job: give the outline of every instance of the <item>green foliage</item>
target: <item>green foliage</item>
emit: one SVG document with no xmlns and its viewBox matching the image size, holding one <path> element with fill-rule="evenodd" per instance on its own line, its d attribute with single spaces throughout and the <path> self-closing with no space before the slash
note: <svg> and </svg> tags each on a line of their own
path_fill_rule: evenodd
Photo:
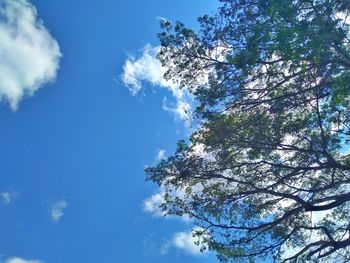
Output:
<svg viewBox="0 0 350 263">
<path fill-rule="evenodd" d="M 161 21 L 163 32 L 158 35 L 162 46 L 157 57 L 168 70 L 164 77 L 189 90 L 196 98 L 199 105 L 195 113 L 200 127 L 191 136 L 188 144 L 181 140 L 174 155 L 147 170 L 148 178 L 166 190 L 166 197 L 162 208 L 169 214 L 188 215 L 205 231 L 207 247 L 216 252 L 221 262 L 252 262 L 265 259 L 280 262 L 348 262 L 350 257 L 350 227 L 349 223 L 350 195 L 350 160 L 347 143 L 350 139 L 350 75 L 349 26 L 346 20 L 350 6 L 350 1 L 322 0 L 227 0 L 215 15 L 199 17 L 200 31 L 195 32 L 179 22 L 174 25 L 167 21 Z"/>
<path fill-rule="evenodd" d="M 350 82 L 350 74 L 349 72 L 345 72 L 339 76 L 334 78 L 332 86 L 333 93 L 332 100 L 332 104 L 335 106 L 340 106 L 345 104 L 347 99 L 349 98 L 350 92 L 349 84 Z"/>
</svg>

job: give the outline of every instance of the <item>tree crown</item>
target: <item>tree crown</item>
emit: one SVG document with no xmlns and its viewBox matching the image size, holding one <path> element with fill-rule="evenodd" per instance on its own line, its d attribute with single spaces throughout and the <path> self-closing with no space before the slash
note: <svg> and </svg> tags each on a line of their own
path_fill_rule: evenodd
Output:
<svg viewBox="0 0 350 263">
<path fill-rule="evenodd" d="M 197 33 L 178 22 L 173 26 L 169 21 L 162 21 L 163 32 L 159 34 L 161 47 L 158 58 L 167 69 L 165 77 L 190 90 L 199 103 L 196 113 L 200 126 L 191 136 L 189 144 L 180 140 L 176 153 L 156 166 L 146 169 L 149 178 L 165 189 L 164 210 L 171 214 L 190 215 L 206 234 L 205 243 L 218 254 L 218 260 L 235 262 L 266 258 L 284 262 L 324 261 L 331 262 L 335 259 L 346 262 L 350 259 L 350 234 L 349 213 L 350 205 L 350 157 L 348 150 L 350 131 L 350 65 L 348 12 L 350 7 L 350 1 L 314 0 L 226 0 L 216 15 L 198 18 L 202 29 Z"/>
</svg>

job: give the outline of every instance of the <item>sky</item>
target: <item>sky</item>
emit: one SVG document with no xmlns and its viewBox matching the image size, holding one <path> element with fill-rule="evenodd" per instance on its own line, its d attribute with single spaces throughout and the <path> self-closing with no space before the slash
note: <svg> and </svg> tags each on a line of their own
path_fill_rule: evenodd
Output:
<svg viewBox="0 0 350 263">
<path fill-rule="evenodd" d="M 162 191 L 150 182 L 145 181 L 144 167 L 152 165 L 174 152 L 177 140 L 187 137 L 192 125 L 187 112 L 191 111 L 192 98 L 188 93 L 162 78 L 164 70 L 155 58 L 159 43 L 156 36 L 160 31 L 159 20 L 180 21 L 193 28 L 198 27 L 196 18 L 201 15 L 213 13 L 219 4 L 214 0 L 201 1 L 135 0 L 124 1 L 118 0 L 0 0 L 0 216 L 0 263 L 42 263 L 113 262 L 118 263 L 141 262 L 151 263 L 164 262 L 201 262 L 208 263 L 217 262 L 214 255 L 207 253 L 200 253 L 190 232 L 192 225 L 186 218 L 165 218 L 157 206 L 162 199 Z"/>
</svg>

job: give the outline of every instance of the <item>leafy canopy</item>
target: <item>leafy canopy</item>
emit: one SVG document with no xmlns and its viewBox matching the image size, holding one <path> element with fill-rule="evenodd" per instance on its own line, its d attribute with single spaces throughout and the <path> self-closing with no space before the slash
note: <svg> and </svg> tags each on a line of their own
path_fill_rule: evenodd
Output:
<svg viewBox="0 0 350 263">
<path fill-rule="evenodd" d="M 203 245 L 216 252 L 221 262 L 251 262 L 255 260 L 272 260 L 279 262 L 348 262 L 350 258 L 350 159 L 348 142 L 350 138 L 350 81 L 349 18 L 350 0 L 226 0 L 215 15 L 199 17 L 200 29 L 197 33 L 178 22 L 174 25 L 167 21 L 162 21 L 163 32 L 159 34 L 161 47 L 158 57 L 167 70 L 164 77 L 189 89 L 198 101 L 196 112 L 199 128 L 191 135 L 189 143 L 180 140 L 176 153 L 156 166 L 147 169 L 148 178 L 160 185 L 165 192 L 163 208 L 168 214 L 189 215 L 200 228 L 205 237 Z"/>
</svg>

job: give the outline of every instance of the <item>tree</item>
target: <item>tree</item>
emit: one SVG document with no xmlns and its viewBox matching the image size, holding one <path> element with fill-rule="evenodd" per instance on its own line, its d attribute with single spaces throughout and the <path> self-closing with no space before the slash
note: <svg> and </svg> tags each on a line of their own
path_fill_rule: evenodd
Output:
<svg viewBox="0 0 350 263">
<path fill-rule="evenodd" d="M 350 261 L 350 157 L 348 153 L 350 134 L 350 75 L 349 18 L 350 0 L 226 0 L 215 15 L 199 17 L 200 29 L 197 33 L 178 22 L 174 26 L 166 20 L 161 22 L 163 32 L 159 34 L 161 46 L 158 57 L 167 70 L 165 77 L 190 90 L 198 103 L 196 111 L 198 129 L 192 134 L 188 143 L 180 141 L 174 155 L 160 162 L 157 166 L 146 169 L 149 178 L 165 190 L 165 200 L 161 207 L 169 214 L 190 215 L 205 235 L 205 245 L 217 253 L 219 260 L 223 262 L 247 262 L 266 259 L 278 262 L 346 262 Z"/>
</svg>

